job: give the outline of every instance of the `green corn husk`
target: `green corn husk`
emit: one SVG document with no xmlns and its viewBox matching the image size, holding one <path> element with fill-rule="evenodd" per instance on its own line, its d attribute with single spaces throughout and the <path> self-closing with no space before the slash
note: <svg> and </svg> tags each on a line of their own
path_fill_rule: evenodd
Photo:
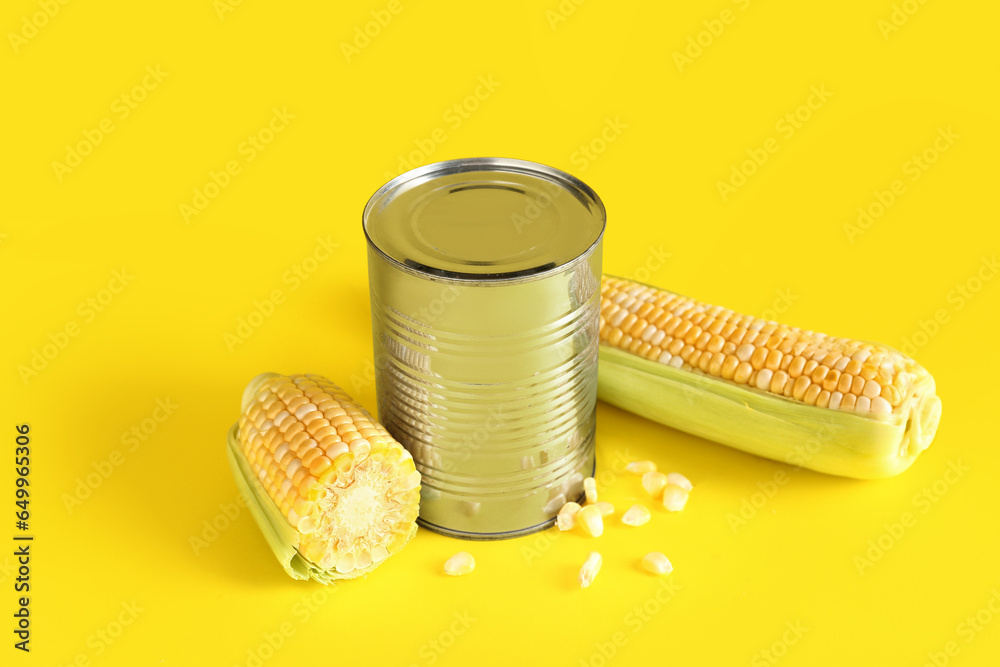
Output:
<svg viewBox="0 0 1000 667">
<path fill-rule="evenodd" d="M 306 580 L 311 579 L 328 585 L 343 577 L 334 570 L 326 570 L 310 562 L 298 552 L 299 534 L 291 527 L 256 479 L 239 449 L 238 440 L 239 425 L 235 423 L 228 433 L 226 453 L 233 476 L 250 512 L 265 538 L 269 546 L 289 576 L 298 580 Z"/>
</svg>

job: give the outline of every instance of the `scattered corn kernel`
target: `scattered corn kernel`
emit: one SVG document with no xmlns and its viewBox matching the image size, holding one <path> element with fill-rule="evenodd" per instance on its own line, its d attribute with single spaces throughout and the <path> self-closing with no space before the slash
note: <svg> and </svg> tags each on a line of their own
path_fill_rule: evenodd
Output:
<svg viewBox="0 0 1000 667">
<path fill-rule="evenodd" d="M 662 500 L 664 508 L 672 512 L 678 512 L 683 510 L 689 497 L 688 491 L 682 487 L 671 484 L 664 487 Z"/>
<path fill-rule="evenodd" d="M 663 474 L 655 471 L 644 473 L 641 483 L 644 489 L 651 497 L 658 498 L 667 484 L 667 477 Z"/>
<path fill-rule="evenodd" d="M 645 507 L 641 505 L 635 504 L 628 509 L 622 516 L 622 523 L 631 526 L 640 526 L 650 521 L 651 517 L 650 511 Z"/>
<path fill-rule="evenodd" d="M 589 587 L 601 569 L 602 561 L 601 553 L 596 552 L 590 552 L 587 559 L 581 568 L 579 575 L 579 581 L 581 588 L 585 588 Z"/>
<path fill-rule="evenodd" d="M 610 502 L 603 501 L 594 503 L 594 504 L 600 511 L 603 516 L 607 516 L 613 514 L 615 510 L 614 506 Z"/>
<path fill-rule="evenodd" d="M 474 558 L 469 552 L 461 551 L 449 558 L 444 565 L 444 570 L 446 574 L 453 576 L 461 576 L 472 572 L 475 568 L 475 562 Z"/>
<path fill-rule="evenodd" d="M 595 505 L 587 505 L 579 510 L 575 516 L 577 523 L 583 526 L 585 532 L 594 537 L 602 536 L 604 527 L 602 515 L 600 509 Z"/>
<path fill-rule="evenodd" d="M 673 571 L 673 566 L 665 555 L 660 552 L 650 552 L 643 557 L 642 562 L 642 567 L 652 574 L 661 575 L 666 575 Z"/>
<path fill-rule="evenodd" d="M 584 489 L 586 501 L 588 503 L 596 503 L 598 499 L 596 483 L 593 477 L 584 478 Z"/>
<path fill-rule="evenodd" d="M 692 483 L 682 474 L 675 472 L 667 473 L 667 484 L 678 486 L 690 492 L 693 487 Z"/>
<path fill-rule="evenodd" d="M 572 529 L 576 524 L 575 517 L 582 507 L 574 502 L 568 502 L 563 505 L 558 514 L 556 523 L 560 531 L 567 531 Z"/>
<path fill-rule="evenodd" d="M 646 460 L 647 461 L 637 461 L 631 462 L 626 465 L 626 471 L 634 474 L 643 475 L 649 472 L 654 472 L 658 469 L 654 462 Z"/>
</svg>

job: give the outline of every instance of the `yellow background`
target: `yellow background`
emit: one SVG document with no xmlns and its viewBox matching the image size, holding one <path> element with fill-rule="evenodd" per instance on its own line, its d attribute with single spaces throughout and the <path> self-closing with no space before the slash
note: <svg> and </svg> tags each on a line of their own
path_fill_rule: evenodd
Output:
<svg viewBox="0 0 1000 667">
<path fill-rule="evenodd" d="M 32 428 L 32 653 L 13 650 L 12 546 L 0 549 L 2 664 L 247 665 L 277 633 L 281 644 L 262 664 L 424 665 L 515 664 L 924 665 L 932 655 L 953 665 L 995 665 L 1000 648 L 998 552 L 996 393 L 999 281 L 983 280 L 1000 243 L 996 197 L 1000 132 L 995 2 L 807 2 L 790 0 L 663 3 L 624 0 L 401 1 L 388 23 L 349 59 L 343 50 L 389 3 L 269 3 L 261 1 L 148 3 L 71 0 L 46 19 L 37 0 L 9 0 L 0 13 L 3 140 L 0 256 L 3 392 L 0 539 L 12 545 L 14 423 Z M 916 357 L 936 375 L 945 410 L 937 440 L 902 477 L 864 483 L 802 471 L 712 444 L 600 405 L 597 462 L 606 474 L 619 461 L 650 458 L 696 484 L 688 509 L 633 530 L 612 522 L 602 539 L 549 533 L 500 543 L 463 543 L 426 532 L 366 580 L 327 589 L 286 578 L 245 509 L 229 521 L 237 493 L 222 449 L 246 381 L 265 370 L 327 374 L 374 409 L 365 250 L 359 215 L 371 192 L 406 165 L 481 154 L 520 157 L 567 169 L 593 186 L 608 205 L 604 268 L 754 314 L 776 314 L 790 324 L 902 346 L 916 339 Z M 771 137 L 779 148 L 724 201 L 717 185 Z M 232 160 L 241 170 L 199 213 L 186 220 L 181 209 Z M 642 494 L 636 478 L 608 473 L 599 490 L 621 511 Z M 906 190 L 852 242 L 850 225 L 898 178 Z M 52 166 L 103 122 L 114 129 L 69 173 Z M 268 125 L 276 108 L 295 116 L 251 162 L 243 141 Z M 239 345 L 225 339 L 275 289 L 283 300 Z M 668 590 L 636 565 L 647 550 L 665 551 L 675 565 Z M 455 580 L 441 574 L 442 561 L 462 548 L 476 555 L 477 572 Z M 575 587 L 578 566 L 595 547 L 604 554 L 604 569 L 590 590 Z M 19 372 L 73 323 L 80 328 L 35 376 Z M 911 161 L 950 128 L 953 141 L 914 182 Z M 120 464 L 91 488 L 77 487 L 112 457 Z M 122 435 L 143 425 L 156 430 L 132 450 Z M 325 262 L 306 262 L 325 238 L 338 246 Z M 178 406 L 162 423 L 151 422 L 159 398 Z M 795 112 L 808 117 L 790 136 L 780 120 Z M 117 295 L 105 289 L 121 269 L 132 277 Z M 860 562 L 880 540 L 887 547 L 869 567 Z M 898 539 L 889 532 L 907 511 L 914 516 Z M 962 622 L 977 614 L 993 619 L 975 632 Z M 831 95 L 806 112 L 812 86 Z M 316 268 L 296 284 L 295 266 Z"/>
</svg>

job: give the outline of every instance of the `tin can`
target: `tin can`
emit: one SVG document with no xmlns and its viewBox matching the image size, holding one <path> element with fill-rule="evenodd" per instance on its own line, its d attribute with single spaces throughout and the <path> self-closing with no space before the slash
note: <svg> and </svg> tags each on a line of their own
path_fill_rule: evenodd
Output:
<svg viewBox="0 0 1000 667">
<path fill-rule="evenodd" d="M 502 158 L 471 158 L 430 164 L 402 174 L 381 187 L 368 202 L 362 219 L 367 243 L 379 420 L 411 453 L 422 476 L 421 525 L 453 537 L 500 540 L 549 527 L 562 503 L 580 498 L 583 478 L 593 474 L 594 464 L 602 238 L 606 216 L 603 204 L 591 188 L 567 173 L 538 163 Z"/>
</svg>

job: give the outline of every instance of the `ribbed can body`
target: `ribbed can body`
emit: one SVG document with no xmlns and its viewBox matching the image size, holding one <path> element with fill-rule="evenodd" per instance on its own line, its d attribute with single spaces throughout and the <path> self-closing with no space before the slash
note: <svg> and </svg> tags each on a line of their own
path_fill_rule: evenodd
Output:
<svg viewBox="0 0 1000 667">
<path fill-rule="evenodd" d="M 447 278 L 400 265 L 370 246 L 368 257 L 379 420 L 412 454 L 422 477 L 420 523 L 433 530 L 460 537 L 496 540 L 548 527 L 562 503 L 580 497 L 583 478 L 592 474 L 594 466 L 599 311 L 602 244 L 600 240 L 572 262 L 538 275 L 503 280 Z"/>
</svg>

